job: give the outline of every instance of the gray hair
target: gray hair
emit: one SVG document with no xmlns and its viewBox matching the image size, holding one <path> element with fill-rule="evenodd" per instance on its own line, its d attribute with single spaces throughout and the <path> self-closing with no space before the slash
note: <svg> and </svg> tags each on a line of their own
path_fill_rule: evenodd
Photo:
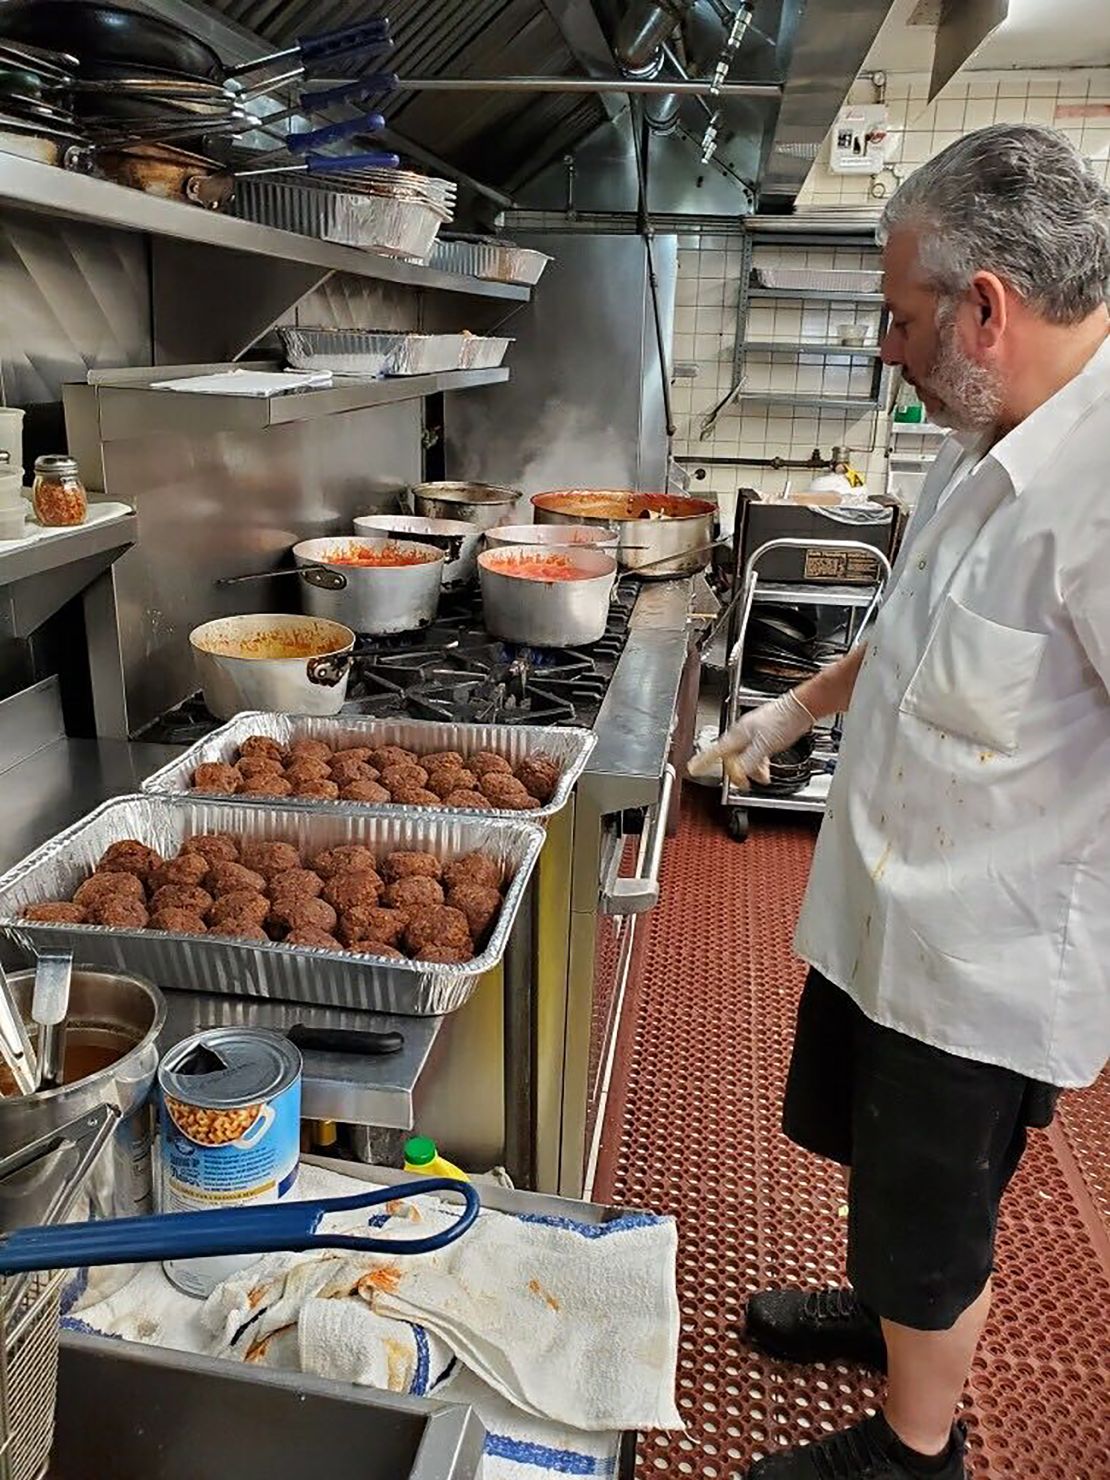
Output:
<svg viewBox="0 0 1110 1480">
<path fill-rule="evenodd" d="M 887 204 L 879 230 L 883 242 L 893 229 L 908 227 L 920 231 L 919 262 L 931 285 L 949 297 L 964 292 L 976 271 L 993 271 L 1049 321 L 1067 325 L 1080 321 L 1106 301 L 1110 280 L 1110 194 L 1074 146 L 1060 133 L 1042 126 L 1000 124 L 981 129 L 957 140 L 914 172 Z"/>
</svg>

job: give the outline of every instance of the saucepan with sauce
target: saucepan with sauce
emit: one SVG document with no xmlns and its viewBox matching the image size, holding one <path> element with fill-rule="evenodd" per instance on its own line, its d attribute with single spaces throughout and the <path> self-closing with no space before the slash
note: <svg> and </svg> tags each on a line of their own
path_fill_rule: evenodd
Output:
<svg viewBox="0 0 1110 1480">
<path fill-rule="evenodd" d="M 642 571 L 645 579 L 665 579 L 690 575 L 707 566 L 713 539 L 717 505 L 707 500 L 668 494 L 582 489 L 571 489 L 536 494 L 532 499 L 536 522 L 542 525 L 585 525 L 613 530 L 618 536 L 617 557 L 621 566 L 634 574 Z"/>
<path fill-rule="evenodd" d="M 229 719 L 244 709 L 316 715 L 338 714 L 345 699 L 355 632 L 339 622 L 314 616 L 270 613 L 225 617 L 204 624 L 190 632 L 190 640 L 207 707 L 219 719 Z M 305 588 L 321 596 L 342 595 L 347 593 L 315 592 L 315 588 Z"/>
<path fill-rule="evenodd" d="M 357 632 L 378 635 L 416 630 L 431 624 L 436 613 L 448 555 L 443 549 L 413 540 L 398 540 L 381 533 L 311 539 L 292 547 L 297 567 L 315 566 L 340 572 L 347 578 L 343 590 L 329 590 L 314 586 L 303 586 L 302 597 L 307 612 L 345 624 Z"/>
<path fill-rule="evenodd" d="M 121 1217 L 151 1211 L 151 1114 L 149 1095 L 159 1061 L 157 1040 L 165 1021 L 165 1002 L 158 989 L 137 977 L 77 968 L 72 972 L 60 1085 L 30 1094 L 19 1094 L 8 1070 L 0 1065 L 0 1158 L 14 1152 L 106 1103 L 121 1114 L 109 1147 L 100 1158 L 84 1188 L 93 1217 Z M 55 1167 L 37 1164 L 14 1178 L 6 1179 L 0 1197 L 19 1200 L 19 1223 L 39 1221 L 36 1198 L 48 1198 L 57 1181 Z M 31 1019 L 34 971 L 22 971 L 6 977 L 15 1007 L 22 1015 L 33 1041 L 36 1029 Z"/>
</svg>

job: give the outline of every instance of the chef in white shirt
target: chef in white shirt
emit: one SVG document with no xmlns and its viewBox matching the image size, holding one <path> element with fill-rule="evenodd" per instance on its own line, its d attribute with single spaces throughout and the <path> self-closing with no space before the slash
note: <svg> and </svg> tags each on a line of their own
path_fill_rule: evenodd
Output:
<svg viewBox="0 0 1110 1480">
<path fill-rule="evenodd" d="M 963 1478 L 965 1437 L 954 1416 L 988 1311 L 998 1204 L 1025 1148 L 1027 1127 L 1050 1123 L 1059 1091 L 1092 1083 L 1110 1051 L 1110 194 L 1068 141 L 1048 128 L 999 125 L 963 137 L 909 177 L 884 212 L 884 290 L 891 317 L 882 355 L 916 387 L 932 420 L 953 429 L 930 470 L 885 603 L 865 646 L 785 696 L 749 713 L 691 768 L 721 759 L 736 780 L 765 778 L 768 758 L 796 742 L 819 718 L 847 711 L 840 756 L 799 922 L 795 948 L 811 969 L 801 1001 L 784 1107 L 784 1131 L 800 1145 L 851 1168 L 847 1289 L 761 1292 L 748 1305 L 748 1339 L 786 1361 L 854 1359 L 888 1372 L 884 1412 L 816 1443 L 757 1461 L 750 1480 Z"/>
</svg>

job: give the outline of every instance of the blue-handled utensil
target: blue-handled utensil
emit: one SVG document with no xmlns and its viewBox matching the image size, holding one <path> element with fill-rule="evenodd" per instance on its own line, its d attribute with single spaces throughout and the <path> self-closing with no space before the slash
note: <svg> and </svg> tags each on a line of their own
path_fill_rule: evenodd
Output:
<svg viewBox="0 0 1110 1480">
<path fill-rule="evenodd" d="M 448 1178 L 423 1178 L 418 1181 L 339 1198 L 289 1202 L 194 1213 L 182 1213 L 27 1228 L 0 1235 L 0 1274 L 221 1255 L 278 1252 L 303 1252 L 318 1248 L 335 1248 L 400 1257 L 442 1250 L 465 1234 L 477 1218 L 481 1203 L 473 1185 Z M 371 1208 L 400 1199 L 447 1192 L 458 1194 L 465 1204 L 462 1214 L 449 1228 L 422 1238 L 385 1238 L 316 1231 L 325 1215 Z"/>
<path fill-rule="evenodd" d="M 311 36 L 297 39 L 292 46 L 223 70 L 225 78 L 232 78 L 249 74 L 282 62 L 289 62 L 305 67 L 318 62 L 355 54 L 360 51 L 392 44 L 388 18 L 381 17 Z"/>
<path fill-rule="evenodd" d="M 290 131 L 285 137 L 285 147 L 290 153 L 301 154 L 361 133 L 375 133 L 386 127 L 384 117 L 379 113 L 373 112 L 355 118 L 338 121 L 314 129 Z"/>
</svg>

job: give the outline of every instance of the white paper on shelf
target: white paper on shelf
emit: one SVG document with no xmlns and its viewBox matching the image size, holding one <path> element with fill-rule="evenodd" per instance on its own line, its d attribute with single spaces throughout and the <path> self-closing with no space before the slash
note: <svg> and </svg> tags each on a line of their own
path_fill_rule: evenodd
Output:
<svg viewBox="0 0 1110 1480">
<path fill-rule="evenodd" d="M 232 371 L 150 383 L 152 388 L 196 393 L 267 398 L 287 392 L 309 388 L 327 386 L 332 383 L 331 371 L 305 372 L 273 372 L 234 370 Z"/>
</svg>

